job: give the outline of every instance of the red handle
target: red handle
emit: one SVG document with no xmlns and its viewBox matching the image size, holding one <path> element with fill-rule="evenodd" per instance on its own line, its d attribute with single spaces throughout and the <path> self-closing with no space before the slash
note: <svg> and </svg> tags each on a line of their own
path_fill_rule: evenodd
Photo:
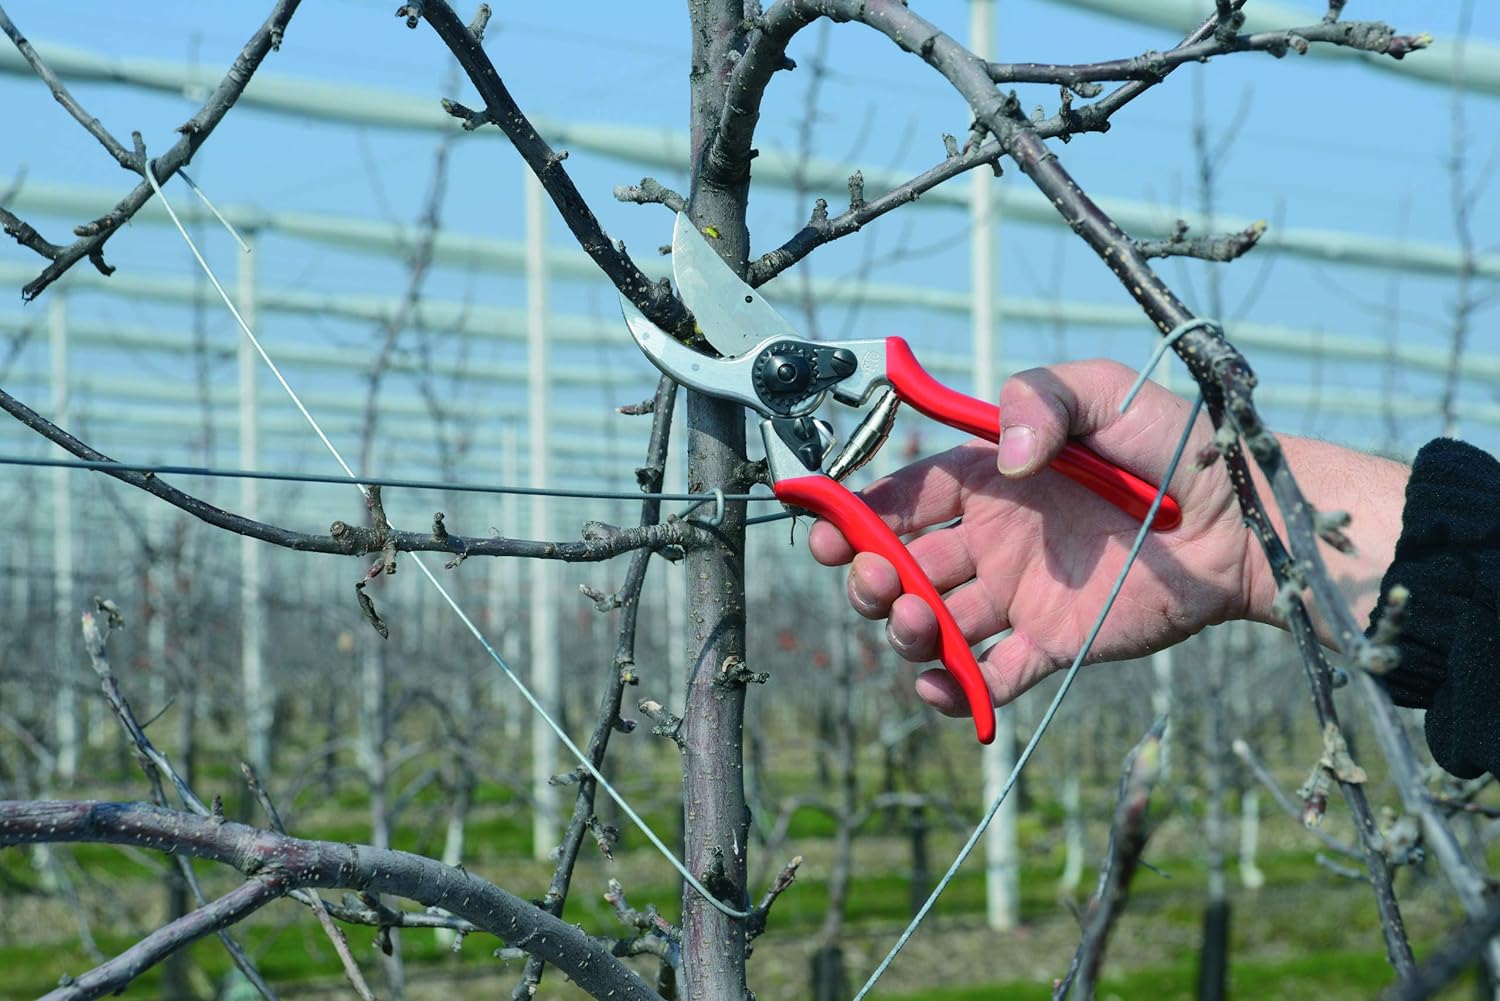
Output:
<svg viewBox="0 0 1500 1001">
<path fill-rule="evenodd" d="M 904 592 L 919 596 L 928 604 L 937 618 L 940 630 L 940 661 L 959 683 L 971 708 L 979 742 L 989 744 L 995 737 L 995 723 L 993 703 L 971 649 L 935 587 L 900 540 L 883 520 L 846 488 L 828 476 L 812 475 L 779 481 L 774 485 L 775 494 L 783 503 L 810 511 L 836 526 L 856 550 L 874 552 L 884 557 L 897 569 Z"/>
<path fill-rule="evenodd" d="M 886 340 L 887 375 L 898 397 L 925 415 L 957 429 L 992 442 L 998 442 L 1000 423 L 998 407 L 950 389 L 937 381 L 919 364 L 907 341 L 893 335 Z M 1144 518 L 1157 493 L 1157 488 L 1107 461 L 1080 445 L 1069 442 L 1051 464 L 1051 468 L 1093 491 L 1138 521 Z M 1169 496 L 1165 495 L 1152 523 L 1153 530 L 1166 531 L 1177 527 L 1181 520 L 1180 506 Z"/>
</svg>

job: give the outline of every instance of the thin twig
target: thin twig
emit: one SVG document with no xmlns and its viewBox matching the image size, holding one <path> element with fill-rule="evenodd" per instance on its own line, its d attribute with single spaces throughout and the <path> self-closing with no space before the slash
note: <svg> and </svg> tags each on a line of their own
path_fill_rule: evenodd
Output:
<svg viewBox="0 0 1500 1001">
<path fill-rule="evenodd" d="M 1054 1001 L 1067 998 L 1076 985 L 1080 999 L 1091 1001 L 1111 931 L 1128 903 L 1130 885 L 1152 831 L 1148 822 L 1150 797 L 1161 770 L 1161 742 L 1166 726 L 1165 717 L 1157 720 L 1126 758 L 1103 871 L 1096 891 L 1089 904 L 1083 934 L 1067 973 L 1053 990 Z"/>
<path fill-rule="evenodd" d="M 830 220 L 825 212 L 815 213 L 809 224 L 779 247 L 751 263 L 746 280 L 758 287 L 794 264 L 821 245 L 858 231 L 863 225 L 913 200 L 940 184 L 976 167 L 996 164 L 1007 152 L 999 141 L 992 140 L 963 151 L 950 150 L 943 161 L 909 181 Z M 1045 138 L 1066 137 L 1076 133 L 1107 130 L 1111 116 L 1158 83 L 1160 79 L 1128 82 L 1092 105 L 1036 123 L 1037 134 Z M 743 57 L 731 78 L 730 107 L 742 108 L 749 89 L 769 83 L 769 76 L 761 77 Z M 1212 35 L 1219 24 L 1215 13 L 1187 35 L 1177 48 L 1193 45 Z M 753 34 L 746 56 L 753 56 L 757 46 L 766 47 L 766 59 L 774 56 L 776 40 Z M 716 147 L 734 140 L 735 133 L 721 130 L 716 140 Z M 1235 0 L 1236 8 L 1245 0 Z"/>
<path fill-rule="evenodd" d="M 754 908 L 751 918 L 747 921 L 746 934 L 748 939 L 752 940 L 764 932 L 767 926 L 770 910 L 778 898 L 794 883 L 797 872 L 803 861 L 803 856 L 797 855 L 792 858 L 780 871 L 758 905 Z"/>
<path fill-rule="evenodd" d="M 1179 221 L 1174 228 L 1173 234 L 1165 239 L 1135 241 L 1137 249 L 1146 259 L 1162 257 L 1187 257 L 1216 262 L 1232 262 L 1254 248 L 1268 227 L 1264 221 L 1257 221 L 1242 231 L 1214 236 L 1188 237 L 1186 224 Z"/>
</svg>

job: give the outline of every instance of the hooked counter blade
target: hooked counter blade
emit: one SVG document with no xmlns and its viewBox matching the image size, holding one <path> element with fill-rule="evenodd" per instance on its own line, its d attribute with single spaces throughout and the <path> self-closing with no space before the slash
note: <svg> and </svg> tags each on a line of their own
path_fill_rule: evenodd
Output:
<svg viewBox="0 0 1500 1001">
<path fill-rule="evenodd" d="M 681 298 L 695 316 L 703 336 L 720 354 L 729 357 L 740 357 L 772 337 L 802 338 L 755 290 L 741 280 L 719 256 L 709 242 L 684 213 L 678 213 L 673 238 L 673 272 Z"/>
</svg>

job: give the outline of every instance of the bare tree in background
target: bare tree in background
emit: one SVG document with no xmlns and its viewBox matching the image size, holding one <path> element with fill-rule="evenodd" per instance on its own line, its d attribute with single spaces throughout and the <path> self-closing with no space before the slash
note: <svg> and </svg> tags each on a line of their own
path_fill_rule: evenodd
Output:
<svg viewBox="0 0 1500 1001">
<path fill-rule="evenodd" d="M 1387 652 L 1365 638 L 1322 564 L 1318 546 L 1346 544 L 1336 522 L 1308 505 L 1254 402 L 1254 372 L 1214 324 L 1190 326 L 1197 318 L 1147 262 L 1158 255 L 1234 259 L 1255 240 L 1210 234 L 1142 244 L 1131 238 L 1072 180 L 1058 139 L 1108 129 L 1111 118 L 1185 64 L 1233 53 L 1285 54 L 1324 44 L 1401 59 L 1426 43 L 1376 22 L 1341 22 L 1341 0 L 1317 23 L 1272 32 L 1241 34 L 1243 0 L 1216 0 L 1212 14 L 1173 49 L 1083 65 L 987 62 L 898 0 L 779 0 L 766 9 L 740 0 L 688 0 L 691 35 L 689 187 L 683 194 L 643 181 L 633 198 L 685 212 L 699 228 L 714 227 L 720 256 L 752 285 L 764 284 L 810 254 L 961 174 L 1008 160 L 1028 178 L 1115 276 L 1161 334 L 1184 330 L 1174 347 L 1204 395 L 1220 448 L 1210 475 L 1228 475 L 1280 586 L 1325 745 L 1308 798 L 1339 790 L 1361 834 L 1357 852 L 1374 891 L 1386 953 L 1399 982 L 1419 982 L 1392 881 L 1393 852 L 1377 826 L 1358 765 L 1348 755 L 1333 697 L 1333 678 L 1300 596 L 1309 591 L 1352 663 L 1374 666 Z M 545 899 L 531 902 L 451 865 L 386 848 L 300 840 L 285 833 L 275 805 L 263 796 L 265 828 L 232 823 L 203 801 L 142 730 L 108 663 L 107 643 L 118 613 L 107 601 L 84 617 L 84 642 L 94 669 L 153 786 L 152 805 L 28 799 L 0 803 L 0 845 L 87 841 L 155 848 L 236 867 L 247 879 L 57 989 L 55 997 L 101 997 L 205 934 L 219 934 L 247 976 L 273 997 L 228 930 L 248 915 L 288 895 L 312 910 L 339 947 L 338 921 L 492 934 L 528 957 L 518 996 L 531 992 L 550 963 L 595 998 L 747 998 L 746 952 L 790 873 L 759 889 L 748 884 L 749 825 L 742 755 L 747 669 L 744 504 L 728 503 L 718 524 L 661 519 L 658 502 L 646 500 L 633 527 L 589 525 L 580 541 L 461 536 L 438 522 L 423 531 L 397 531 L 378 508 L 316 534 L 251 520 L 214 507 L 153 476 L 114 468 L 109 474 L 218 528 L 301 552 L 377 558 L 373 570 L 391 572 L 403 553 L 598 561 L 631 554 L 623 585 L 601 602 L 620 611 L 619 632 L 586 756 L 599 768 L 615 733 L 633 728 L 621 717 L 625 689 L 636 681 L 636 616 L 652 555 L 684 554 L 691 610 L 685 644 L 689 671 L 680 719 L 657 704 L 642 707 L 682 753 L 682 858 L 712 897 L 684 888 L 681 927 L 671 927 L 612 886 L 609 899 L 629 932 L 603 941 L 560 919 L 580 847 L 591 837 L 609 850 L 594 808 L 596 782 L 579 775 L 574 809 Z M 859 175 L 850 178 L 848 204 L 835 213 L 820 203 L 802 229 L 754 256 L 745 219 L 761 101 L 800 31 L 823 20 L 875 32 L 940 75 L 969 105 L 973 126 L 965 147 L 950 141 L 932 167 L 888 192 L 867 192 Z M 424 0 L 400 8 L 407 26 L 431 28 L 454 55 L 479 97 L 477 110 L 447 99 L 443 106 L 468 130 L 499 128 L 534 173 L 576 240 L 618 290 L 661 328 L 689 342 L 694 320 L 669 286 L 652 282 L 602 229 L 556 151 L 516 104 L 482 41 L 488 8 L 467 23 L 443 0 Z M 280 0 L 173 147 L 150 157 L 138 137 L 126 146 L 76 102 L 0 10 L 0 24 L 66 108 L 138 182 L 108 215 L 79 226 L 72 243 L 55 244 L 15 214 L 0 208 L 5 231 L 48 262 L 22 294 L 34 299 L 80 260 L 109 275 L 108 239 L 206 143 L 261 64 L 288 32 L 298 0 Z M 1058 990 L 1089 994 L 1144 847 L 1160 730 L 1153 729 L 1123 780 L 1109 864 L 1092 903 L 1074 969 Z M 685 402 L 689 489 L 742 493 L 763 474 L 746 455 L 745 414 L 739 406 L 689 393 Z M 1411 749 L 1375 685 L 1362 687 L 1409 808 L 1423 817 L 1430 840 L 1446 829 L 1419 782 Z M 649 407 L 653 431 L 640 478 L 648 490 L 660 485 L 676 389 L 664 380 Z M 1478 873 L 1465 856 L 1445 848 L 1434 852 L 1471 919 L 1490 922 Z M 2 391 L 0 405 L 23 424 L 83 459 L 106 457 Z M 1030 116 L 1012 84 L 1057 86 L 1054 113 Z M 653 985 L 620 960 L 634 954 L 659 960 Z M 361 895 L 334 905 L 318 889 L 353 888 Z M 344 949 L 345 969 L 357 992 L 372 996 Z M 1267 514 L 1267 501 L 1278 506 L 1287 529 L 1279 536 Z M 1270 485 L 1269 499 L 1252 484 L 1252 460 Z"/>
</svg>

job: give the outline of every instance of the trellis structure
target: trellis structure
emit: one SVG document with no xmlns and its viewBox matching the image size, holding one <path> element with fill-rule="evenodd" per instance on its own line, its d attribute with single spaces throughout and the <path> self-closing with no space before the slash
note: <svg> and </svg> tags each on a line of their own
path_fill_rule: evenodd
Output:
<svg viewBox="0 0 1500 1001">
<path fill-rule="evenodd" d="M 513 361 L 435 361 L 427 371 L 452 387 L 506 392 L 508 402 L 464 403 L 462 417 L 495 432 L 462 455 L 465 478 L 522 476 L 529 484 L 617 484 L 640 450 L 641 433 L 604 408 L 646 396 L 654 377 L 606 309 L 589 314 L 548 308 L 551 284 L 595 279 L 595 268 L 580 252 L 549 249 L 535 192 L 528 182 L 525 238 L 515 242 L 443 230 L 432 241 L 436 265 L 523 277 L 519 309 L 424 295 L 413 327 L 461 341 L 514 348 Z M 89 441 L 127 457 L 182 461 L 173 451 L 204 426 L 202 401 L 181 383 L 106 376 L 72 361 L 80 350 L 96 361 L 129 352 L 178 372 L 202 347 L 190 332 L 171 334 L 154 322 L 125 325 L 97 314 L 106 298 L 170 304 L 179 311 L 205 302 L 203 288 L 189 278 L 132 267 L 107 280 L 78 268 L 52 291 L 47 308 L 0 314 L 0 336 L 37 338 L 3 372 L 4 385 L 33 400 L 48 398 L 57 423 L 87 429 Z M 1132 306 L 996 299 L 996 267 L 984 256 L 999 221 L 1055 226 L 1062 220 L 1039 193 L 980 185 L 975 196 L 953 186 L 936 189 L 917 204 L 934 210 L 968 212 L 973 229 L 975 271 L 968 294 L 921 286 L 815 281 L 810 286 L 817 301 L 916 311 L 972 324 L 972 350 L 924 353 L 944 379 L 992 396 L 999 374 L 1052 359 L 998 351 L 992 341 L 1002 324 L 1112 330 L 1139 328 L 1140 314 Z M 264 413 L 281 400 L 245 347 L 206 349 L 209 360 L 236 363 L 235 393 L 215 392 L 208 428 L 233 433 L 234 453 L 205 453 L 209 462 L 312 468 L 306 433 L 296 419 Z M 344 87 L 315 87 L 261 73 L 244 96 L 247 106 L 382 129 L 453 130 L 455 124 L 427 98 Z M 1500 278 L 1500 255 L 1464 262 L 1455 248 L 1293 228 L 1269 233 L 1256 252 L 1443 279 L 1470 265 L 1479 278 Z M 1301 329 L 1242 323 L 1232 336 L 1253 357 L 1316 358 L 1437 376 L 1447 360 L 1433 348 Z M 378 324 L 399 313 L 396 299 L 263 286 L 249 257 L 238 274 L 239 307 L 273 342 L 282 317 L 336 318 L 346 324 Z M 274 234 L 355 254 L 397 259 L 408 236 L 397 227 L 351 218 L 240 207 L 225 213 L 254 240 Z M 335 417 L 330 429 L 348 438 L 360 434 L 362 408 L 327 373 L 358 374 L 368 359 L 358 351 L 281 342 L 274 354 L 309 390 L 314 412 Z M 250 760 L 264 763 L 270 681 L 261 662 L 261 548 L 246 539 L 241 548 L 242 675 L 249 702 Z M 542 127 L 559 142 L 648 167 L 676 169 L 683 161 L 687 138 L 654 130 L 547 122 Z M 1353 416 L 1432 416 L 1430 397 L 1275 385 L 1257 396 L 1271 415 L 1312 407 Z M 54 67 L 68 79 L 108 81 L 176 94 L 196 85 L 196 73 L 186 66 L 117 60 L 42 47 Z M 557 583 L 549 564 L 531 567 L 530 656 L 545 699 L 555 700 Z M 71 515 L 77 474 L 59 469 L 52 477 L 54 599 L 62 622 L 73 609 Z M 842 186 L 850 167 L 765 148 L 755 165 L 757 183 Z M 27 215 L 85 217 L 113 199 L 109 194 L 27 182 L 12 200 Z M 438 476 L 433 428 L 384 434 L 382 474 Z M 600 505 L 535 503 L 513 506 L 507 519 L 538 538 L 600 512 Z M 543 733 L 533 747 L 538 845 L 550 844 L 556 820 L 547 779 L 559 770 L 552 740 Z M 1109 213 L 1140 235 L 1165 234 L 1179 215 L 1201 228 L 1204 220 L 1148 204 L 1108 200 Z M 1465 358 L 1464 378 L 1473 390 L 1500 389 L 1500 355 L 1476 354 Z M 431 414 L 431 406 L 415 394 L 380 396 L 381 416 L 411 421 Z M 1457 414 L 1467 426 L 1500 427 L 1500 405 L 1473 398 L 1461 402 Z M 253 517 L 272 493 L 247 480 L 240 487 L 238 510 Z M 76 712 L 63 685 L 62 744 L 76 746 Z M 27 265 L 0 264 L 0 281 L 13 287 L 32 275 Z M 4 450 L 37 449 L 11 426 L 0 430 Z M 607 371 L 614 381 L 583 410 L 572 407 Z M 0 72 L 29 72 L 9 48 L 0 50 Z M 511 571 L 495 560 L 491 590 L 507 590 Z M 164 223 L 166 217 L 154 203 L 136 217 L 138 223 Z M 1481 75 L 1470 83 L 1477 92 L 1500 94 L 1500 85 Z M 871 189 L 897 182 L 896 175 L 865 171 Z M 989 32 L 982 3 L 974 5 L 976 39 Z M 179 198 L 185 215 L 204 224 L 207 214 Z M 1219 228 L 1237 228 L 1246 222 L 1220 216 Z M 1003 902 L 990 915 L 999 924 L 1008 920 Z M 409 373 L 415 363 L 400 359 L 392 368 Z"/>
</svg>

